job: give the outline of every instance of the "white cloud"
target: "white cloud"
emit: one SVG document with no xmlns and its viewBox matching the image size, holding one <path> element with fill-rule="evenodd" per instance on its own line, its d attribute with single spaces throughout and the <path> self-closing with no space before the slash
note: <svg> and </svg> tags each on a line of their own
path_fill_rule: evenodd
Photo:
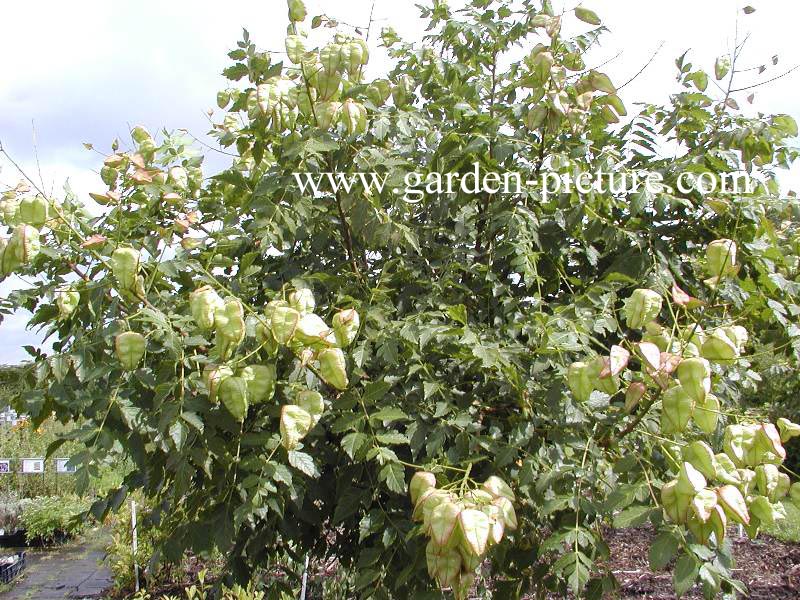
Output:
<svg viewBox="0 0 800 600">
<path fill-rule="evenodd" d="M 98 154 L 83 149 L 82 142 L 90 142 L 104 150 L 114 137 L 124 138 L 131 125 L 143 124 L 151 130 L 185 128 L 202 139 L 209 127 L 204 111 L 214 106 L 216 90 L 227 85 L 219 73 L 227 64 L 226 52 L 234 47 L 244 26 L 261 48 L 280 51 L 287 22 L 285 0 L 246 0 L 228 6 L 210 0 L 161 2 L 150 0 L 132 3 L 85 0 L 78 4 L 49 0 L 24 3 L 4 3 L 0 53 L 4 58 L 0 91 L 0 139 L 30 173 L 36 173 L 32 137 L 34 123 L 43 178 L 57 190 L 68 176 L 74 189 L 82 195 L 98 188 Z M 747 17 L 739 10 L 746 2 L 681 0 L 659 3 L 586 1 L 586 5 L 598 11 L 611 31 L 594 55 L 599 63 L 621 51 L 621 56 L 604 67 L 618 83 L 637 73 L 662 40 L 665 45 L 650 67 L 624 90 L 624 98 L 664 101 L 674 89 L 674 57 L 691 47 L 690 60 L 710 71 L 715 58 L 731 46 L 738 14 L 740 34 L 753 33 L 745 59 L 755 67 L 778 53 L 781 60 L 774 72 L 800 62 L 795 30 L 800 14 L 800 3 L 752 1 L 758 11 Z M 425 33 L 417 18 L 416 0 L 376 0 L 373 43 L 381 27 L 390 25 L 406 38 L 418 39 Z M 757 90 L 755 107 L 765 112 L 785 112 L 800 118 L 800 105 L 794 91 L 799 74 Z M 326 10 L 344 22 L 366 27 L 373 2 L 369 0 L 334 2 L 308 0 L 310 14 Z M 18 315 L 3 322 L 0 363 L 19 359 L 21 343 L 36 343 L 36 336 L 24 331 L 25 315 Z M 373 45 L 372 73 L 382 72 L 387 65 L 386 56 Z M 800 165 L 784 181 L 800 185 Z M 15 175 L 4 165 L 0 181 L 14 181 Z M 213 165 L 225 164 L 216 156 Z M 8 283 L 0 291 L 7 293 Z"/>
</svg>

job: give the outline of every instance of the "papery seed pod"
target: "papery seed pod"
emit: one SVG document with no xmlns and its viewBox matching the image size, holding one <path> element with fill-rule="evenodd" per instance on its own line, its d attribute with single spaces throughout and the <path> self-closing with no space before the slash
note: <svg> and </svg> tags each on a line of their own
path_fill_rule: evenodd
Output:
<svg viewBox="0 0 800 600">
<path fill-rule="evenodd" d="M 140 255 L 139 251 L 129 246 L 120 246 L 111 254 L 110 263 L 112 272 L 122 290 L 132 290 L 135 286 L 140 264 Z"/>
<path fill-rule="evenodd" d="M 744 348 L 748 341 L 749 337 L 748 331 L 744 327 L 736 325 L 736 326 L 727 327 L 722 329 L 728 339 L 733 342 L 737 349 L 737 353 L 741 354 L 744 350 Z"/>
<path fill-rule="evenodd" d="M 668 352 L 672 345 L 672 338 L 669 334 L 666 329 L 654 321 L 652 321 L 645 324 L 645 329 L 646 333 L 642 336 L 642 341 L 655 344 L 661 352 Z"/>
<path fill-rule="evenodd" d="M 725 485 L 716 489 L 719 504 L 723 509 L 728 517 L 735 522 L 747 526 L 750 522 L 750 517 L 745 500 L 741 493 L 736 487 L 729 485 Z"/>
<path fill-rule="evenodd" d="M 434 474 L 430 472 L 418 471 L 412 477 L 408 487 L 411 500 L 411 504 L 416 505 L 423 493 L 429 489 L 435 489 L 436 485 L 436 479 Z"/>
<path fill-rule="evenodd" d="M 57 292 L 56 297 L 56 302 L 59 312 L 59 318 L 64 320 L 70 317 L 76 310 L 80 303 L 80 294 L 72 288 L 68 288 L 68 289 Z"/>
<path fill-rule="evenodd" d="M 276 368 L 274 364 L 266 365 L 253 365 L 242 368 L 237 375 L 246 382 L 248 399 L 250 403 L 255 404 L 265 402 L 271 399 L 274 395 L 276 384 Z"/>
<path fill-rule="evenodd" d="M 331 43 L 322 48 L 319 54 L 319 58 L 324 72 L 328 75 L 340 75 L 343 71 L 345 66 L 342 54 L 343 45 L 336 43 Z"/>
<path fill-rule="evenodd" d="M 135 370 L 145 354 L 146 344 L 146 339 L 140 334 L 135 332 L 127 331 L 117 335 L 115 339 L 115 351 L 117 358 L 125 370 L 131 371 Z"/>
<path fill-rule="evenodd" d="M 222 299 L 211 286 L 205 285 L 191 292 L 189 299 L 191 313 L 193 319 L 199 328 L 207 331 L 212 329 L 215 324 L 215 316 L 217 311 L 224 308 L 224 303 Z"/>
<path fill-rule="evenodd" d="M 368 60 L 368 48 L 364 40 L 359 39 L 355 39 L 342 45 L 342 58 L 346 68 L 347 72 L 351 79 L 357 77 Z"/>
<path fill-rule="evenodd" d="M 100 173 L 101 180 L 111 189 L 116 189 L 119 172 L 115 169 L 111 167 L 105 166 L 101 168 Z"/>
<path fill-rule="evenodd" d="M 713 490 L 703 489 L 698 491 L 692 499 L 691 504 L 691 509 L 695 517 L 705 524 L 711 517 L 717 504 L 718 499 L 717 495 Z"/>
<path fill-rule="evenodd" d="M 276 98 L 274 92 L 274 87 L 272 83 L 265 83 L 258 85 L 255 91 L 255 101 L 259 110 L 262 115 L 269 115 L 273 110 Z"/>
<path fill-rule="evenodd" d="M 517 529 L 518 523 L 516 513 L 512 501 L 506 496 L 495 497 L 492 503 L 499 508 L 507 529 L 512 531 Z"/>
<path fill-rule="evenodd" d="M 685 327 L 680 334 L 680 338 L 684 343 L 697 345 L 697 347 L 701 347 L 706 338 L 705 332 L 700 324 L 696 324 Z"/>
<path fill-rule="evenodd" d="M 693 421 L 700 429 L 706 433 L 711 434 L 715 432 L 719 418 L 720 407 L 720 403 L 717 397 L 712 394 L 707 394 L 703 401 L 696 402 L 693 414 Z"/>
<path fill-rule="evenodd" d="M 271 331 L 276 341 L 280 344 L 287 344 L 293 337 L 297 328 L 301 316 L 298 311 L 286 305 L 276 305 L 269 311 L 268 318 Z"/>
<path fill-rule="evenodd" d="M 13 247 L 8 239 L 4 238 L 0 238 L 0 277 L 5 277 L 12 274 L 19 265 L 19 261 Z"/>
<path fill-rule="evenodd" d="M 0 224 L 12 227 L 18 223 L 18 217 L 20 201 L 13 197 L 11 198 L 5 198 L 0 201 Z"/>
<path fill-rule="evenodd" d="M 367 88 L 366 93 L 369 100 L 378 108 L 385 105 L 391 95 L 391 85 L 389 81 L 384 79 L 379 79 L 372 82 Z"/>
<path fill-rule="evenodd" d="M 786 451 L 782 444 L 780 435 L 776 427 L 771 423 L 762 423 L 757 429 L 755 434 L 754 445 L 757 452 L 761 453 L 768 452 L 773 454 L 778 457 L 781 461 L 786 458 Z"/>
<path fill-rule="evenodd" d="M 337 348 L 329 348 L 321 351 L 318 357 L 320 366 L 319 371 L 321 377 L 326 383 L 339 390 L 343 390 L 347 388 L 348 382 L 345 357 L 341 349 Z"/>
<path fill-rule="evenodd" d="M 334 315 L 332 323 L 337 343 L 339 347 L 344 348 L 350 346 L 358 334 L 360 323 L 360 318 L 358 313 L 354 308 L 340 311 Z"/>
<path fill-rule="evenodd" d="M 330 73 L 326 71 L 322 71 L 315 76 L 314 86 L 319 95 L 319 99 L 323 101 L 331 101 L 335 100 L 339 97 L 341 89 L 342 81 L 341 75 L 337 73 Z"/>
<path fill-rule="evenodd" d="M 324 130 L 329 130 L 331 126 L 338 122 L 340 118 L 342 109 L 342 103 L 338 102 L 324 102 L 317 105 L 317 118 L 319 127 Z"/>
<path fill-rule="evenodd" d="M 319 421 L 324 412 L 325 407 L 322 395 L 317 391 L 305 389 L 297 393 L 295 400 L 296 404 L 308 412 L 312 417 L 312 427 L 316 425 Z"/>
<path fill-rule="evenodd" d="M 750 463 L 750 459 L 753 458 L 756 432 L 755 428 L 748 426 L 733 424 L 725 428 L 723 439 L 723 449 L 727 455 L 737 467 L 743 467 Z"/>
<path fill-rule="evenodd" d="M 224 109 L 230 104 L 232 97 L 231 90 L 222 90 L 217 93 L 217 105 L 219 109 Z"/>
<path fill-rule="evenodd" d="M 670 388 L 664 393 L 662 398 L 661 425 L 661 432 L 664 436 L 684 431 L 693 413 L 693 408 L 694 404 L 691 398 L 686 392 L 681 385 L 677 385 Z"/>
<path fill-rule="evenodd" d="M 784 443 L 795 437 L 800 436 L 800 425 L 797 424 L 785 418 L 779 418 L 777 421 L 777 426 L 780 432 L 781 441 Z"/>
<path fill-rule="evenodd" d="M 416 503 L 412 516 L 412 520 L 426 524 L 424 528 L 427 528 L 427 523 L 430 518 L 430 514 L 440 503 L 450 499 L 450 495 L 446 492 L 432 487 L 421 493 Z"/>
<path fill-rule="evenodd" d="M 777 465 L 770 464 L 760 465 L 755 467 L 754 485 L 760 494 L 769 497 L 774 497 L 779 485 L 781 472 L 778 469 Z"/>
<path fill-rule="evenodd" d="M 551 52 L 546 51 L 535 54 L 536 55 L 531 62 L 531 68 L 534 76 L 541 82 L 547 81 L 550 77 L 552 68 L 554 64 L 554 59 Z"/>
<path fill-rule="evenodd" d="M 481 487 L 494 498 L 505 497 L 511 502 L 515 502 L 515 496 L 513 491 L 509 485 L 499 477 L 492 475 L 485 480 Z"/>
<path fill-rule="evenodd" d="M 734 463 L 728 455 L 724 453 L 717 453 L 714 460 L 715 466 L 716 478 L 723 483 L 726 484 L 738 486 L 742 484 L 742 480 Z"/>
<path fill-rule="evenodd" d="M 679 472 L 676 489 L 677 495 L 685 495 L 692 497 L 706 487 L 707 482 L 702 473 L 689 463 L 684 461 Z"/>
<path fill-rule="evenodd" d="M 181 166 L 175 166 L 169 169 L 166 183 L 167 183 L 177 189 L 183 191 L 188 190 L 189 184 L 189 179 L 187 170 Z"/>
<path fill-rule="evenodd" d="M 267 352 L 269 356 L 276 356 L 279 348 L 278 343 L 268 325 L 268 321 L 265 319 L 256 319 L 255 332 L 255 336 L 258 342 Z"/>
<path fill-rule="evenodd" d="M 714 479 L 717 477 L 715 456 L 710 446 L 706 443 L 702 441 L 695 441 L 684 447 L 682 453 L 683 459 L 694 467 L 708 479 Z"/>
<path fill-rule="evenodd" d="M 756 496 L 748 500 L 748 508 L 749 512 L 753 517 L 757 518 L 760 523 L 766 525 L 773 525 L 775 521 L 785 519 L 786 515 L 782 506 L 778 504 L 773 504 L 766 496 Z"/>
<path fill-rule="evenodd" d="M 336 342 L 333 329 L 328 326 L 318 315 L 312 313 L 302 314 L 299 320 L 294 335 L 294 339 L 306 346 L 313 348 L 322 348 L 334 346 Z"/>
<path fill-rule="evenodd" d="M 203 372 L 203 379 L 207 388 L 210 402 L 216 402 L 219 388 L 223 380 L 234 375 L 234 374 L 230 367 L 224 366 L 208 365 Z"/>
<path fill-rule="evenodd" d="M 18 221 L 32 226 L 38 229 L 45 225 L 49 217 L 49 203 L 44 197 L 37 195 L 33 197 L 28 197 L 24 199 L 19 203 L 19 207 L 17 215 Z"/>
<path fill-rule="evenodd" d="M 39 230 L 29 225 L 19 225 L 14 230 L 6 248 L 6 252 L 12 251 L 17 264 L 24 266 L 30 264 L 40 252 L 41 247 Z M 15 261 L 11 261 L 10 264 Z"/>
<path fill-rule="evenodd" d="M 146 141 L 152 141 L 152 137 L 150 133 L 144 127 L 140 126 L 135 126 L 131 131 L 131 137 L 136 143 L 140 144 Z"/>
<path fill-rule="evenodd" d="M 246 332 L 246 326 L 244 316 L 244 309 L 241 301 L 236 298 L 229 298 L 224 301 L 224 304 L 215 311 L 214 327 L 216 331 L 216 346 L 220 358 L 225 360 L 236 350 L 243 340 Z"/>
<path fill-rule="evenodd" d="M 300 114 L 306 117 L 312 117 L 315 111 L 314 106 L 317 100 L 317 93 L 315 88 L 303 88 L 295 87 L 295 103 Z"/>
<path fill-rule="evenodd" d="M 724 511 L 719 505 L 715 505 L 710 511 L 709 518 L 704 522 L 699 519 L 694 513 L 690 514 L 686 522 L 687 527 L 701 544 L 708 544 L 711 535 L 714 534 L 717 545 L 721 544 L 724 537 L 727 521 Z"/>
<path fill-rule="evenodd" d="M 737 469 L 737 474 L 741 483 L 737 487 L 744 497 L 746 498 L 756 493 L 756 473 L 751 469 Z"/>
<path fill-rule="evenodd" d="M 313 292 L 309 289 L 303 288 L 295 291 L 290 294 L 288 299 L 289 305 L 303 315 L 311 313 L 315 310 L 316 304 Z"/>
<path fill-rule="evenodd" d="M 778 481 L 773 493 L 768 495 L 771 502 L 777 502 L 786 497 L 788 494 L 792 484 L 789 476 L 785 473 L 778 473 Z"/>
<path fill-rule="evenodd" d="M 494 545 L 499 544 L 503 539 L 505 532 L 505 523 L 499 507 L 493 504 L 487 504 L 477 507 L 489 517 L 490 525 L 489 545 Z"/>
<path fill-rule="evenodd" d="M 567 380 L 568 386 L 576 401 L 581 402 L 587 402 L 594 388 L 594 380 L 592 367 L 584 362 L 573 362 L 568 368 L 567 373 Z"/>
<path fill-rule="evenodd" d="M 677 368 L 677 375 L 682 387 L 691 398 L 697 402 L 704 402 L 706 395 L 710 392 L 711 386 L 711 371 L 709 362 L 703 358 L 689 358 L 681 361 Z"/>
<path fill-rule="evenodd" d="M 272 109 L 271 118 L 271 127 L 272 131 L 279 133 L 289 129 L 293 129 L 296 123 L 297 117 L 297 113 L 296 109 L 289 109 L 286 105 L 282 104 Z"/>
<path fill-rule="evenodd" d="M 652 290 L 639 288 L 635 290 L 625 303 L 623 310 L 626 320 L 627 326 L 632 329 L 638 329 L 643 327 L 647 323 L 656 319 L 661 310 L 662 304 L 662 297 L 656 292 Z"/>
<path fill-rule="evenodd" d="M 610 396 L 614 395 L 619 391 L 620 381 L 619 376 L 611 374 L 609 366 L 610 362 L 609 358 L 600 356 L 593 360 L 590 364 L 590 370 L 593 382 L 593 388 L 598 390 Z"/>
<path fill-rule="evenodd" d="M 465 509 L 458 514 L 458 522 L 461 535 L 460 542 L 460 549 L 464 552 L 480 558 L 486 551 L 490 529 L 490 523 L 488 517 L 481 511 L 474 509 Z"/>
<path fill-rule="evenodd" d="M 413 93 L 416 87 L 416 84 L 411 76 L 403 74 L 403 75 L 398 76 L 396 84 L 392 87 L 392 96 L 394 104 L 398 108 L 402 108 L 411 101 Z"/>
<path fill-rule="evenodd" d="M 235 376 L 231 376 L 223 379 L 219 385 L 218 394 L 222 403 L 231 415 L 239 422 L 244 421 L 249 407 L 248 390 L 248 385 L 244 378 Z"/>
<path fill-rule="evenodd" d="M 288 451 L 294 450 L 302 439 L 306 436 L 313 426 L 313 418 L 309 413 L 300 407 L 295 405 L 286 405 L 281 408 L 280 427 L 281 444 Z"/>
<path fill-rule="evenodd" d="M 682 523 L 686 522 L 691 503 L 692 496 L 688 496 L 684 494 L 679 494 L 677 490 L 678 480 L 674 480 L 667 483 L 662 486 L 661 493 L 661 502 L 670 520 L 676 523 Z"/>
<path fill-rule="evenodd" d="M 304 21 L 307 15 L 307 11 L 304 2 L 301 0 L 288 0 L 288 14 L 290 22 L 296 23 Z"/>
<path fill-rule="evenodd" d="M 722 329 L 717 329 L 711 335 L 707 337 L 701 348 L 701 353 L 702 357 L 715 362 L 726 363 L 734 360 L 739 356 L 739 352 L 736 343 L 730 339 Z"/>
<path fill-rule="evenodd" d="M 625 411 L 629 413 L 629 414 L 633 412 L 646 392 L 646 385 L 642 382 L 635 381 L 630 383 L 626 391 L 625 398 Z"/>
<path fill-rule="evenodd" d="M 301 64 L 306 50 L 304 41 L 302 37 L 297 35 L 290 35 L 286 37 L 285 44 L 286 53 L 290 61 L 294 64 Z"/>
<path fill-rule="evenodd" d="M 545 104 L 538 104 L 530 109 L 527 114 L 525 122 L 528 129 L 532 131 L 535 131 L 541 128 L 547 117 L 548 109 Z"/>
<path fill-rule="evenodd" d="M 800 507 L 800 482 L 796 482 L 791 485 L 790 489 L 789 494 L 791 500 L 796 506 Z"/>
<path fill-rule="evenodd" d="M 441 503 L 432 511 L 429 523 L 428 532 L 432 540 L 440 547 L 444 548 L 449 547 L 450 542 L 453 537 L 458 525 L 459 516 L 463 509 L 455 503 L 447 501 Z"/>
<path fill-rule="evenodd" d="M 734 241 L 727 239 L 719 239 L 709 243 L 706 250 L 706 269 L 708 274 L 712 277 L 721 277 L 735 272 L 736 268 L 736 261 L 737 247 Z"/>
<path fill-rule="evenodd" d="M 363 105 L 348 98 L 342 106 L 341 114 L 341 118 L 346 130 L 349 135 L 358 135 L 366 132 L 367 124 L 367 116 L 366 111 Z"/>
<path fill-rule="evenodd" d="M 715 76 L 718 81 L 723 79 L 727 75 L 730 70 L 731 66 L 731 62 L 730 57 L 726 56 L 721 56 L 716 59 L 714 68 Z"/>
<path fill-rule="evenodd" d="M 458 551 L 453 550 L 439 549 L 434 556 L 434 577 L 441 588 L 447 588 L 457 584 L 461 572 L 462 566 L 461 556 Z"/>
</svg>

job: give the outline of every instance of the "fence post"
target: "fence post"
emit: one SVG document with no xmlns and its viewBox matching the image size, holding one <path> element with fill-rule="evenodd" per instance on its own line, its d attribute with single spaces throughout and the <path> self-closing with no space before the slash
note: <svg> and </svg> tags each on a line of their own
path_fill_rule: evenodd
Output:
<svg viewBox="0 0 800 600">
<path fill-rule="evenodd" d="M 306 600 L 307 581 L 309 564 L 309 558 L 308 553 L 305 558 L 305 563 L 304 570 L 302 578 L 302 583 L 300 600 Z"/>
<path fill-rule="evenodd" d="M 131 514 L 132 536 L 132 546 L 134 567 L 135 583 L 135 590 L 137 593 L 140 589 L 139 580 L 139 568 L 137 560 L 138 543 L 137 536 L 136 502 L 131 499 Z"/>
</svg>

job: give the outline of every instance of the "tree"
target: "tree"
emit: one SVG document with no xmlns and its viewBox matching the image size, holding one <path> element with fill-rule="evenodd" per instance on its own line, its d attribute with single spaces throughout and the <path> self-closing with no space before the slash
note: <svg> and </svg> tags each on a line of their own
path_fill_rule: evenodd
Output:
<svg viewBox="0 0 800 600">
<path fill-rule="evenodd" d="M 660 531 L 650 559 L 660 569 L 678 554 L 674 585 L 681 594 L 698 580 L 708 595 L 737 589 L 722 524 L 739 520 L 755 535 L 761 522 L 781 517 L 779 499 L 788 493 L 789 479 L 779 471 L 784 441 L 797 432 L 792 422 L 762 423 L 737 414 L 738 393 L 758 381 L 746 351 L 755 342 L 798 361 L 796 247 L 789 243 L 799 204 L 779 195 L 774 169 L 791 164 L 797 153 L 786 144 L 798 129 L 788 115 L 748 118 L 736 111 L 732 83 L 719 99 L 706 92 L 710 76 L 680 58 L 678 89 L 667 106 L 648 105 L 622 126 L 626 110 L 608 76 L 585 65 L 583 56 L 605 28 L 589 9 L 557 16 L 548 2 L 476 0 L 457 13 L 438 0 L 421 12 L 430 33 L 419 47 L 404 43 L 389 29 L 380 37 L 397 64 L 384 80 L 364 81 L 368 43 L 328 17 L 314 17 L 310 27 L 335 33 L 320 49 L 307 37 L 305 6 L 291 0 L 285 62 L 257 49 L 246 32 L 224 74 L 233 83 L 217 97 L 227 116 L 213 130 L 222 146 L 236 152 L 231 168 L 204 180 L 201 157 L 180 134 L 156 139 L 137 126 L 130 149 L 115 141 L 101 173 L 109 189 L 92 197 L 107 208 L 95 217 L 70 193 L 62 200 L 11 190 L 3 212 L 14 233 L 3 249 L 3 269 L 42 275 L 29 289 L 13 293 L 6 309 L 23 306 L 33 312 L 31 323 L 56 340 L 52 356 L 37 350 L 25 410 L 35 418 L 83 419 L 78 477 L 84 484 L 108 455 L 125 454 L 137 465 L 121 488 L 92 506 L 97 516 L 119 507 L 130 490 L 141 489 L 156 502 L 155 516 L 167 534 L 163 558 L 216 548 L 228 555 L 233 578 L 244 579 L 279 555 L 335 556 L 358 573 L 352 596 L 382 598 L 440 597 L 432 577 L 462 598 L 476 565 L 490 558 L 494 598 L 514 598 L 535 587 L 596 597 L 615 587 L 614 575 L 603 567 L 605 526 L 652 522 Z M 466 176 L 477 164 L 484 172 L 521 173 L 534 182 L 512 194 L 436 191 L 436 173 Z M 669 187 L 546 191 L 539 178 L 600 171 L 619 179 L 647 170 Z M 297 174 L 359 173 L 386 177 L 385 190 L 360 185 L 309 191 Z M 678 191 L 679 178 L 717 183 L 737 169 L 754 176 L 755 188 L 745 193 Z M 411 172 L 427 176 L 419 203 L 394 193 Z M 588 30 L 570 39 L 560 34 L 562 20 L 575 16 Z M 735 60 L 718 62 L 715 78 L 732 82 Z"/>
</svg>

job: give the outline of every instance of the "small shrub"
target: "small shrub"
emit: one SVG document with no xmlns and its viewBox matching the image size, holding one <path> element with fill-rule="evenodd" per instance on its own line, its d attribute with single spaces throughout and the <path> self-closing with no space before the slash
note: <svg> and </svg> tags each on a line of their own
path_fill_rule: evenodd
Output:
<svg viewBox="0 0 800 600">
<path fill-rule="evenodd" d="M 88 502 L 75 496 L 52 497 L 38 497 L 31 500 L 24 506 L 21 516 L 21 524 L 26 530 L 26 537 L 29 542 L 37 542 L 49 544 L 60 538 L 71 537 L 80 534 L 86 527 L 87 521 L 78 516 L 88 509 Z"/>
<path fill-rule="evenodd" d="M 15 492 L 0 494 L 0 528 L 7 534 L 13 533 L 21 527 L 21 516 L 25 507 L 30 504 L 31 500 L 26 498 L 20 498 Z"/>
</svg>

